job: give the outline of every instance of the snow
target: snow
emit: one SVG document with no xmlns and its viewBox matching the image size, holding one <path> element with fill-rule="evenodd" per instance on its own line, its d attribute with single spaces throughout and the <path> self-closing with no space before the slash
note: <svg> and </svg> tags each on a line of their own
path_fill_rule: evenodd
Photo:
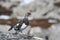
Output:
<svg viewBox="0 0 60 40">
<path fill-rule="evenodd" d="M 16 31 L 13 30 L 9 31 L 7 30 L 11 27 L 8 25 L 0 25 L 0 40 L 41 40 L 39 39 L 44 40 L 44 39 L 39 37 L 35 37 L 28 39 L 23 39 L 28 36 L 27 32 L 29 31 L 30 27 L 30 26 L 25 29 L 25 31 L 24 29 L 22 33 L 16 34 L 18 35 L 12 34 Z M 24 35 L 24 33 L 25 33 L 25 34 Z"/>
<path fill-rule="evenodd" d="M 52 25 L 50 29 L 49 28 L 50 31 L 49 40 L 60 40 L 60 23 L 58 24 L 56 24 Z"/>
<path fill-rule="evenodd" d="M 8 25 L 0 25 L 0 31 L 3 32 L 9 33 L 7 32 L 14 33 L 15 31 L 14 30 L 10 31 L 7 30 L 11 27 Z"/>
<path fill-rule="evenodd" d="M 0 19 L 10 19 L 10 16 L 6 15 L 0 15 Z"/>
<path fill-rule="evenodd" d="M 35 0 L 22 0 L 20 4 L 21 6 L 30 4 L 30 3 L 34 1 Z"/>
</svg>

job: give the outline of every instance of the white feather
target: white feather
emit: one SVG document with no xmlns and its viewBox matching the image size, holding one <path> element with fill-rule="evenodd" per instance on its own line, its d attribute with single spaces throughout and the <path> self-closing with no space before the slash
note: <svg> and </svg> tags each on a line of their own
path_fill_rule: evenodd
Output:
<svg viewBox="0 0 60 40">
<path fill-rule="evenodd" d="M 24 22 L 21 27 L 21 29 L 24 29 L 27 25 L 26 26 Z"/>
</svg>

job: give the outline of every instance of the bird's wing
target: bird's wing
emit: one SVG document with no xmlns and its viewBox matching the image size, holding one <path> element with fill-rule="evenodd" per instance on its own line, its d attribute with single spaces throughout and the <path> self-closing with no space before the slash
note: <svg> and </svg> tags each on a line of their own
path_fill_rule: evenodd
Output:
<svg viewBox="0 0 60 40">
<path fill-rule="evenodd" d="M 14 29 L 14 27 L 16 24 L 17 23 L 13 24 L 12 25 L 9 29 L 8 31 L 12 30 L 13 27 Z"/>
</svg>

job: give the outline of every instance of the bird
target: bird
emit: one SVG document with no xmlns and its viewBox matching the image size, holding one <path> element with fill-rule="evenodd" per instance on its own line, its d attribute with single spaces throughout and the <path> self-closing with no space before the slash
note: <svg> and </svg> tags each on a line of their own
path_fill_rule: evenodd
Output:
<svg viewBox="0 0 60 40">
<path fill-rule="evenodd" d="M 15 34 L 19 34 L 17 33 L 21 32 L 21 34 L 23 30 L 28 27 L 29 23 L 28 16 L 32 15 L 30 14 L 32 13 L 27 13 L 24 17 L 23 19 L 16 23 L 11 26 L 8 31 L 11 31 L 14 27 L 15 32 L 16 30 Z M 25 26 L 25 27 L 24 28 L 24 26 Z"/>
</svg>

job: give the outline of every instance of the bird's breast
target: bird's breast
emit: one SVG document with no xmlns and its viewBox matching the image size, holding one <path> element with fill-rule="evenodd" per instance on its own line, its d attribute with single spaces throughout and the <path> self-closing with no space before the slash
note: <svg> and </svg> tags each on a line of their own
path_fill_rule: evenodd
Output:
<svg viewBox="0 0 60 40">
<path fill-rule="evenodd" d="M 21 27 L 21 29 L 24 29 L 27 25 L 24 23 L 23 23 Z"/>
</svg>

